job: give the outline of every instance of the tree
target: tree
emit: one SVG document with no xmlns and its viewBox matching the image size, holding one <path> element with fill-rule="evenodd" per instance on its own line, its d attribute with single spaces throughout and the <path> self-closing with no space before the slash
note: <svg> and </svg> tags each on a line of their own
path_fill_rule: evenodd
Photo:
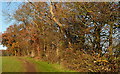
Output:
<svg viewBox="0 0 120 74">
<path fill-rule="evenodd" d="M 3 45 L 8 47 L 9 50 L 13 51 L 15 55 L 26 55 L 34 57 L 38 57 L 45 60 L 52 62 L 56 62 L 60 64 L 64 64 L 66 66 L 71 69 L 74 69 L 80 71 L 91 71 L 95 72 L 102 71 L 117 71 L 118 66 L 118 60 L 114 60 L 119 58 L 118 53 L 119 55 L 119 42 L 115 45 L 114 41 L 119 37 L 119 31 L 119 20 L 118 22 L 119 16 L 118 17 L 119 11 L 119 3 L 110 2 L 106 3 L 106 2 L 97 3 L 91 2 L 92 3 L 84 2 L 86 3 L 74 2 L 69 3 L 67 2 L 51 2 L 47 3 L 45 2 L 41 3 L 37 2 L 27 2 L 29 3 L 25 3 L 17 9 L 17 10 L 14 14 L 14 19 L 20 24 L 10 26 L 7 31 L 3 34 L 3 38 L 2 43 Z M 116 68 L 111 67 L 113 66 L 114 64 Z M 100 69 L 103 68 L 105 69 Z"/>
</svg>

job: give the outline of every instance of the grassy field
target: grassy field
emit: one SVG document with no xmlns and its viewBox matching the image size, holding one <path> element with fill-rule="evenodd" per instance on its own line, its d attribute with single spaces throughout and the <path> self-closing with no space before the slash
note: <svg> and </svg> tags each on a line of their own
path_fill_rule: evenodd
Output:
<svg viewBox="0 0 120 74">
<path fill-rule="evenodd" d="M 36 72 L 74 72 L 72 71 L 68 70 L 57 64 L 49 64 L 49 63 L 37 60 L 32 59 L 34 58 L 23 57 L 19 57 L 26 60 L 34 64 L 35 68 L 36 68 Z M 23 62 L 19 60 L 18 61 L 18 57 L 2 57 L 2 72 L 26 72 L 26 70 L 23 65 Z"/>
<path fill-rule="evenodd" d="M 23 66 L 22 67 L 22 62 L 17 59 L 17 57 L 2 57 L 2 72 L 25 72 L 25 70 Z"/>
</svg>

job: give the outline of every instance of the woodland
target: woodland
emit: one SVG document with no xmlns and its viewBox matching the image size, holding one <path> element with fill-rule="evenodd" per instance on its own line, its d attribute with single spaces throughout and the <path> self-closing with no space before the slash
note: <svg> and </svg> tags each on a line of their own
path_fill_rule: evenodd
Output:
<svg viewBox="0 0 120 74">
<path fill-rule="evenodd" d="M 7 51 L 3 53 L 7 53 L 7 56 L 26 56 L 34 58 L 52 63 L 56 63 L 61 65 L 71 70 L 74 70 L 80 72 L 119 72 L 120 70 L 120 17 L 120 2 L 25 2 L 27 3 L 22 3 L 15 12 L 12 17 L 16 20 L 17 24 L 14 24 L 8 27 L 6 31 L 2 34 L 2 38 L 1 43 L 2 45 L 7 47 Z"/>
</svg>

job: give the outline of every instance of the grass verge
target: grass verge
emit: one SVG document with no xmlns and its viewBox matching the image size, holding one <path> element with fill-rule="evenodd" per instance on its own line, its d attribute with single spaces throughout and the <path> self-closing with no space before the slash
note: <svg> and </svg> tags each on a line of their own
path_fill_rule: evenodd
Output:
<svg viewBox="0 0 120 74">
<path fill-rule="evenodd" d="M 25 70 L 21 61 L 18 60 L 17 57 L 12 57 L 6 56 L 8 57 L 3 56 L 5 57 L 2 57 L 2 72 L 25 72 Z"/>
<path fill-rule="evenodd" d="M 62 67 L 61 65 L 57 64 L 51 64 L 47 62 L 42 61 L 33 59 L 34 58 L 25 57 L 26 60 L 31 61 L 34 65 L 35 63 L 35 66 L 37 70 L 37 72 L 76 72 L 74 71 L 68 70 Z"/>
</svg>

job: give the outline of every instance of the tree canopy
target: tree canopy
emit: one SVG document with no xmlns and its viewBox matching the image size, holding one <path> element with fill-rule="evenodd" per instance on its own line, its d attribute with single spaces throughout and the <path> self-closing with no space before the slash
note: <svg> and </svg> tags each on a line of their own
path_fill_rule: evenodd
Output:
<svg viewBox="0 0 120 74">
<path fill-rule="evenodd" d="M 18 24 L 14 24 L 8 27 L 6 31 L 2 34 L 2 44 L 7 47 L 9 51 L 10 49 L 12 55 L 19 56 L 24 56 L 39 57 L 40 59 L 48 61 L 53 63 L 57 63 L 61 64 L 70 69 L 82 72 L 115 72 L 120 71 L 119 69 L 120 53 L 120 19 L 119 15 L 120 7 L 120 3 L 116 2 L 28 2 L 23 4 L 18 8 L 14 14 L 13 18 L 18 22 L 20 22 Z"/>
</svg>

